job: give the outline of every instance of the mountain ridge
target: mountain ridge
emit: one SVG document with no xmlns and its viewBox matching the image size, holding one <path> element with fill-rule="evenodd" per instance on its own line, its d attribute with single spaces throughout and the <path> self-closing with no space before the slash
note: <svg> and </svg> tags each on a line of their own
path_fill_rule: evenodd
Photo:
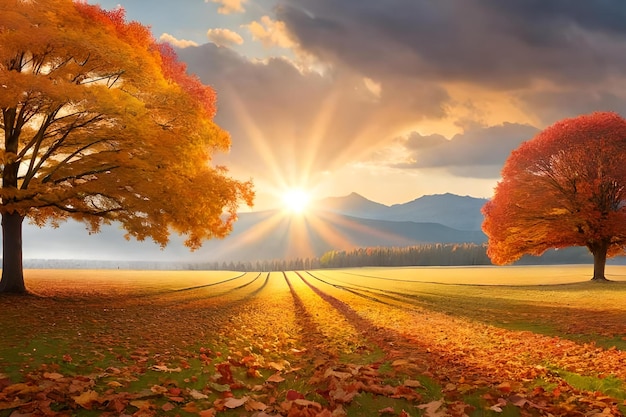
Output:
<svg viewBox="0 0 626 417">
<path fill-rule="evenodd" d="M 466 196 L 461 196 L 451 193 L 424 195 L 408 202 L 389 206 L 372 201 L 355 192 L 342 197 L 331 197 L 312 203 L 313 207 L 322 206 L 327 210 L 354 217 L 383 220 L 424 222 L 437 223 L 460 230 L 480 231 L 483 218 L 480 210 L 489 199 Z"/>
</svg>

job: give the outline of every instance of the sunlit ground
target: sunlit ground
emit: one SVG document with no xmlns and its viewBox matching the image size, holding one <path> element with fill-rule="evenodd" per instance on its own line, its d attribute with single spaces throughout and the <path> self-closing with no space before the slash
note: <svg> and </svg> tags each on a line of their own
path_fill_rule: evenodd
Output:
<svg viewBox="0 0 626 417">
<path fill-rule="evenodd" d="M 26 270 L 26 284 L 37 296 L 3 296 L 0 323 L 5 340 L 0 346 L 0 415 L 164 415 L 248 415 L 261 410 L 268 415 L 303 415 L 310 408 L 325 415 L 364 415 L 361 411 L 392 409 L 397 417 L 403 409 L 410 415 L 454 415 L 518 416 L 595 415 L 617 416 L 626 414 L 625 370 L 626 266 L 608 266 L 606 276 L 619 282 L 604 284 L 589 282 L 591 266 L 525 267 L 362 268 L 264 273 L 229 271 Z M 483 285 L 490 280 L 504 285 Z"/>
</svg>

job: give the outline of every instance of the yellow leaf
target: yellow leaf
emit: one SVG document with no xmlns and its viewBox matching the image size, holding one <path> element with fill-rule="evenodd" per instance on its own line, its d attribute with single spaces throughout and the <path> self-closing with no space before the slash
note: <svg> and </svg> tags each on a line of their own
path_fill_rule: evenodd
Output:
<svg viewBox="0 0 626 417">
<path fill-rule="evenodd" d="M 89 409 L 92 402 L 98 401 L 99 397 L 98 393 L 92 390 L 84 392 L 78 396 L 71 397 L 78 405 L 84 408 Z"/>
</svg>

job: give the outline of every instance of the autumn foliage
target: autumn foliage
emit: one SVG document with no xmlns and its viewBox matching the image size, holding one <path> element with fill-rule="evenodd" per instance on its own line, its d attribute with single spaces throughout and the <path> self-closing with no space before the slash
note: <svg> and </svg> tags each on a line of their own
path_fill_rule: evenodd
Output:
<svg viewBox="0 0 626 417">
<path fill-rule="evenodd" d="M 2 160 L 1 208 L 4 236 L 3 277 L 0 290 L 23 291 L 21 259 L 21 223 L 26 217 L 40 225 L 50 222 L 54 225 L 69 218 L 85 222 L 91 232 L 97 232 L 102 224 L 119 221 L 129 236 L 141 240 L 149 238 L 165 246 L 172 231 L 186 236 L 186 244 L 191 248 L 198 248 L 203 240 L 228 235 L 241 202 L 252 204 L 252 184 L 228 178 L 226 169 L 209 165 L 213 151 L 228 151 L 231 138 L 212 119 L 216 111 L 216 92 L 187 73 L 184 64 L 180 63 L 171 47 L 156 43 L 148 28 L 136 22 L 126 22 L 122 7 L 108 12 L 97 6 L 66 0 L 40 2 L 0 0 L 0 124 L 3 134 L 0 156 Z"/>
<path fill-rule="evenodd" d="M 607 257 L 623 254 L 626 244 L 626 140 L 626 120 L 614 113 L 598 112 L 561 121 L 539 133 L 535 138 L 524 143 L 510 155 L 502 171 L 502 181 L 497 185 L 494 198 L 483 207 L 484 218 L 483 229 L 489 238 L 488 254 L 494 263 L 503 264 L 513 262 L 525 254 L 539 255 L 550 248 L 562 248 L 572 246 L 585 246 L 594 256 L 594 279 L 604 280 L 604 270 Z"/>
</svg>

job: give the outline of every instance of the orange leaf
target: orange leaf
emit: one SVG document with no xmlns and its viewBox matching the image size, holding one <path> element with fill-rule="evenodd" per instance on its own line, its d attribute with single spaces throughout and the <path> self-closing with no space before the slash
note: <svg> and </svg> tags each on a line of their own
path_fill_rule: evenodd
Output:
<svg viewBox="0 0 626 417">
<path fill-rule="evenodd" d="M 54 372 L 44 372 L 43 375 L 44 378 L 52 380 L 56 380 L 55 381 L 63 378 L 64 377 L 62 374 Z"/>
<path fill-rule="evenodd" d="M 213 408 L 210 409 L 201 411 L 200 410 L 199 415 L 201 417 L 214 417 L 216 414 L 216 410 Z"/>
<path fill-rule="evenodd" d="M 176 408 L 176 406 L 169 402 L 168 402 L 164 404 L 163 404 L 161 408 L 163 411 L 167 412 L 172 410 Z"/>
<path fill-rule="evenodd" d="M 503 382 L 496 387 L 501 391 L 505 393 L 507 393 L 511 392 L 511 384 L 508 382 Z"/>
</svg>

